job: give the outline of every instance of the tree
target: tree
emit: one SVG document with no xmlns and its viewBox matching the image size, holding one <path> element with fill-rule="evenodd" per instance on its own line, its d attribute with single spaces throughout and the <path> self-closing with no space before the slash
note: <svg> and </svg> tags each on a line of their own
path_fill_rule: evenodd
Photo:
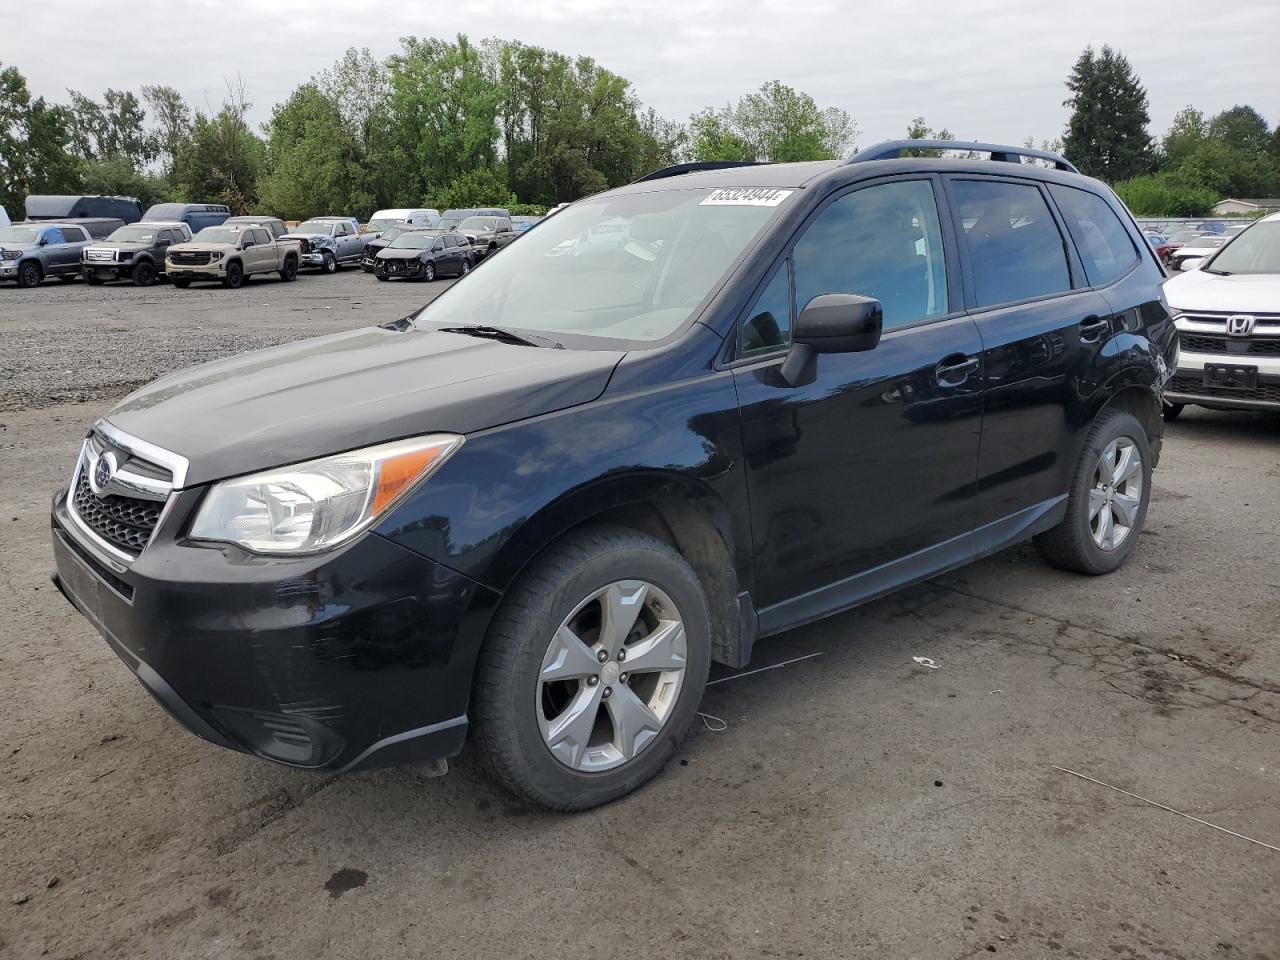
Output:
<svg viewBox="0 0 1280 960">
<path fill-rule="evenodd" d="M 1190 184 L 1167 171 L 1123 181 L 1115 185 L 1116 192 L 1134 214 L 1140 216 L 1194 217 L 1208 215 L 1219 198 L 1219 194 L 1213 190 Z"/>
<path fill-rule="evenodd" d="M 25 197 L 30 193 L 73 193 L 78 189 L 80 173 L 76 159 L 69 153 L 70 135 L 70 118 L 65 108 L 47 105 L 42 98 L 32 99 L 24 76 L 14 67 L 5 68 L 0 63 L 0 204 L 16 219 L 23 214 Z"/>
<path fill-rule="evenodd" d="M 936 131 L 930 128 L 922 116 L 916 116 L 908 125 L 906 135 L 907 139 L 932 139 L 952 141 L 957 138 L 946 128 L 942 128 Z M 942 151 L 934 149 L 909 150 L 909 156 L 938 157 L 942 156 Z"/>
<path fill-rule="evenodd" d="M 176 200 L 176 193 L 172 182 L 165 176 L 138 170 L 129 160 L 120 155 L 104 160 L 84 161 L 81 165 L 79 189 L 87 194 L 98 194 L 112 196 L 130 196 L 138 199 L 144 210 L 152 204 Z"/>
<path fill-rule="evenodd" d="M 727 105 L 719 111 L 709 107 L 691 116 L 688 126 L 689 148 L 693 159 L 699 161 L 752 161 L 756 159 L 749 146 L 736 130 L 736 122 L 732 108 Z"/>
<path fill-rule="evenodd" d="M 242 81 L 227 81 L 227 92 L 220 110 L 212 116 L 200 112 L 195 116 L 190 137 L 180 148 L 175 161 L 175 177 L 180 193 L 190 202 L 224 202 L 239 213 L 245 213 L 258 202 L 257 186 L 265 155 L 265 146 L 249 127 L 245 118 L 251 105 Z"/>
<path fill-rule="evenodd" d="M 786 162 L 836 158 L 850 151 L 857 135 L 856 124 L 846 112 L 835 107 L 820 111 L 812 97 L 777 81 L 763 84 L 759 91 L 741 98 L 736 106 L 727 105 L 719 110 L 708 108 L 692 116 L 689 122 L 689 146 L 694 159 Z"/>
<path fill-rule="evenodd" d="M 375 201 L 365 188 L 366 170 L 362 148 L 344 119 L 339 104 L 325 94 L 312 82 L 297 88 L 286 103 L 276 107 L 268 127 L 267 156 L 270 173 L 262 177 L 260 191 L 262 202 L 280 216 L 289 219 L 304 219 L 313 216 L 348 212 L 367 217 L 375 209 Z"/>
<path fill-rule="evenodd" d="M 143 98 L 150 108 L 153 124 L 151 136 L 156 148 L 156 154 L 166 174 L 172 177 L 177 156 L 184 142 L 189 138 L 192 125 L 192 112 L 181 95 L 174 87 L 163 85 L 144 85 L 141 89 Z"/>
<path fill-rule="evenodd" d="M 138 98 L 132 92 L 108 89 L 101 104 L 74 90 L 68 91 L 71 101 L 73 147 L 79 156 L 87 160 L 104 160 L 122 158 L 136 167 L 144 166 L 156 157 L 156 143 L 144 128 L 145 112 Z"/>
<path fill-rule="evenodd" d="M 429 197 L 430 204 L 440 210 L 471 207 L 501 207 L 509 209 L 517 205 L 517 198 L 508 188 L 504 176 L 494 169 L 485 167 L 465 173 Z"/>
<path fill-rule="evenodd" d="M 1168 167 L 1176 166 L 1183 162 L 1194 150 L 1208 138 L 1208 127 L 1202 112 L 1191 106 L 1186 106 L 1176 114 L 1169 130 L 1164 137 L 1161 145 L 1162 165 Z"/>
<path fill-rule="evenodd" d="M 1241 156 L 1251 158 L 1259 157 L 1267 152 L 1270 139 L 1270 131 L 1265 119 L 1253 107 L 1237 105 L 1214 116 L 1209 122 L 1207 128 L 1208 137 L 1217 141 Z"/>
<path fill-rule="evenodd" d="M 1134 73 L 1128 59 L 1108 46 L 1104 46 L 1098 55 L 1089 46 L 1082 52 L 1066 82 L 1071 95 L 1063 104 L 1073 109 L 1063 138 L 1064 154 L 1084 173 L 1112 181 L 1128 179 L 1145 173 L 1151 169 L 1153 156 L 1152 141 L 1147 129 L 1149 122 L 1147 94 Z"/>
</svg>

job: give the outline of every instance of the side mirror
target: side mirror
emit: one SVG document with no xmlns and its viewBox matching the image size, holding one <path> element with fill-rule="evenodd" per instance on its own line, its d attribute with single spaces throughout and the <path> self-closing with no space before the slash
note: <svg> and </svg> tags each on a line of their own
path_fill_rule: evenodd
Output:
<svg viewBox="0 0 1280 960">
<path fill-rule="evenodd" d="M 40 246 L 45 246 L 49 244 L 49 240 L 47 237 L 43 236 L 39 238 L 37 245 Z"/>
<path fill-rule="evenodd" d="M 792 345 L 780 371 L 786 383 L 795 386 L 812 379 L 816 364 L 816 355 L 820 353 L 840 353 L 868 351 L 875 348 L 879 341 L 883 325 L 883 307 L 878 299 L 855 294 L 828 294 L 814 297 L 803 308 L 792 332 Z"/>
<path fill-rule="evenodd" d="M 1187 257 L 1182 260 L 1179 269 L 1184 272 L 1198 270 L 1207 258 L 1203 257 Z"/>
</svg>

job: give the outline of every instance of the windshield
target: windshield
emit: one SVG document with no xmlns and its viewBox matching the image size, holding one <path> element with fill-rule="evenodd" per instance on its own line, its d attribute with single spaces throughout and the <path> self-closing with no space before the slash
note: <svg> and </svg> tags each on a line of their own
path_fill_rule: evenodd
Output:
<svg viewBox="0 0 1280 960">
<path fill-rule="evenodd" d="M 1202 233 L 1198 231 L 1181 231 L 1173 234 L 1170 238 L 1170 242 L 1185 243 L 1193 239 L 1201 237 Z"/>
<path fill-rule="evenodd" d="M 497 222 L 495 217 L 487 217 L 474 216 L 465 218 L 460 224 L 458 229 L 464 231 L 468 230 L 487 231 L 495 231 Z"/>
<path fill-rule="evenodd" d="M 418 231 L 414 231 L 401 234 L 388 245 L 392 248 L 403 249 L 429 249 L 438 235 L 436 232 Z"/>
<path fill-rule="evenodd" d="M 197 233 L 194 242 L 228 244 L 233 244 L 237 243 L 241 235 L 239 230 L 219 226 L 204 228 Z"/>
<path fill-rule="evenodd" d="M 685 323 L 793 190 L 773 190 L 744 192 L 693 188 L 609 196 L 580 201 L 506 248 L 501 255 L 485 265 L 485 281 L 456 284 L 417 314 L 415 319 L 453 326 L 480 325 L 638 341 L 656 341 L 669 335 Z"/>
<path fill-rule="evenodd" d="M 331 234 L 335 226 L 334 222 L 313 220 L 309 220 L 302 223 L 290 232 L 301 234 L 316 234 L 327 235 Z"/>
<path fill-rule="evenodd" d="M 6 242 L 26 244 L 35 242 L 38 236 L 38 228 L 16 227 L 10 227 L 0 228 L 0 243 Z"/>
<path fill-rule="evenodd" d="M 131 225 L 116 229 L 107 239 L 114 241 L 149 243 L 154 241 L 156 230 L 154 226 L 135 226 Z"/>
<path fill-rule="evenodd" d="M 1280 274 L 1280 221 L 1259 222 L 1234 238 L 1215 255 L 1208 265 L 1208 272 L 1222 274 Z"/>
<path fill-rule="evenodd" d="M 395 239 L 410 229 L 406 224 L 396 224 L 378 230 L 381 240 L 390 241 Z M 373 227 L 371 222 L 370 229 L 373 230 L 378 229 Z"/>
</svg>

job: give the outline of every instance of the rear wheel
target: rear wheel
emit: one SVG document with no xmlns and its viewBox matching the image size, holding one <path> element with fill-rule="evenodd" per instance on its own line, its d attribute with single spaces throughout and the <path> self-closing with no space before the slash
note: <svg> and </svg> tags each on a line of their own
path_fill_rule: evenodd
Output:
<svg viewBox="0 0 1280 960">
<path fill-rule="evenodd" d="M 705 686 L 710 658 L 708 606 L 698 580 L 684 559 L 663 542 L 627 529 L 601 528 L 573 534 L 551 549 L 508 593 L 490 628 L 480 658 L 474 702 L 477 739 L 495 777 L 514 793 L 557 810 L 582 810 L 611 801 L 641 786 L 661 770 L 692 723 Z"/>
<path fill-rule="evenodd" d="M 1121 409 L 1103 412 L 1090 430 L 1072 476 L 1066 518 L 1056 527 L 1036 537 L 1035 544 L 1048 562 L 1065 569 L 1094 575 L 1112 572 L 1120 567 L 1136 545 L 1145 520 L 1151 489 L 1151 455 L 1146 431 L 1135 417 Z"/>
<path fill-rule="evenodd" d="M 232 289 L 241 287 L 244 281 L 244 274 L 242 266 L 238 263 L 233 262 L 227 265 L 225 274 L 222 281 L 223 287 L 234 288 Z"/>
<path fill-rule="evenodd" d="M 1165 421 L 1174 421 L 1179 417 L 1185 408 L 1185 404 L 1179 403 L 1170 403 L 1166 402 L 1163 406 L 1163 417 Z"/>
<path fill-rule="evenodd" d="M 20 266 L 16 279 L 17 286 L 21 288 L 30 288 L 39 285 L 43 278 L 43 271 L 38 262 L 30 261 Z"/>
<path fill-rule="evenodd" d="M 155 269 L 153 264 L 144 261 L 136 265 L 131 272 L 131 279 L 134 285 L 142 287 L 148 286 L 155 280 Z"/>
<path fill-rule="evenodd" d="M 285 282 L 290 282 L 296 279 L 298 270 L 298 260 L 294 257 L 290 256 L 285 258 L 284 264 L 279 272 L 280 279 Z"/>
<path fill-rule="evenodd" d="M 337 272 L 338 266 L 335 255 L 332 252 L 325 250 L 322 255 L 322 272 L 326 274 L 333 274 Z"/>
</svg>

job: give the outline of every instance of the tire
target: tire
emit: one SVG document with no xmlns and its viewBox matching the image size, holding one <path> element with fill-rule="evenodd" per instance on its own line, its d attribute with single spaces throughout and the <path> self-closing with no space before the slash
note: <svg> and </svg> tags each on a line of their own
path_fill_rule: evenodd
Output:
<svg viewBox="0 0 1280 960">
<path fill-rule="evenodd" d="M 471 268 L 471 264 L 469 259 L 464 258 L 459 276 L 466 276 L 469 272 Z"/>
<path fill-rule="evenodd" d="M 434 262 L 428 261 L 424 266 L 420 278 L 426 282 L 433 282 L 436 277 L 436 272 Z"/>
<path fill-rule="evenodd" d="M 225 274 L 222 280 L 222 285 L 227 288 L 237 289 L 243 285 L 245 276 L 241 265 L 236 262 L 232 262 L 227 265 Z"/>
<path fill-rule="evenodd" d="M 155 278 L 155 269 L 153 264 L 144 261 L 136 265 L 131 272 L 131 278 L 132 282 L 135 286 L 144 287 L 151 285 Z"/>
<path fill-rule="evenodd" d="M 181 289 L 185 289 L 189 287 L 191 283 L 191 279 L 173 279 L 171 282 L 174 287 Z"/>
<path fill-rule="evenodd" d="M 1163 403 L 1163 418 L 1167 423 L 1176 420 L 1182 413 L 1186 404 L 1178 403 Z"/>
<path fill-rule="evenodd" d="M 618 798 L 642 786 L 662 769 L 693 722 L 705 687 L 710 660 L 710 631 L 707 602 L 695 574 L 679 554 L 661 541 L 628 529 L 601 527 L 574 533 L 552 547 L 509 590 L 491 624 L 479 658 L 472 712 L 476 742 L 495 779 L 515 794 L 558 811 L 585 810 Z M 616 609 L 640 611 L 620 647 L 651 667 L 629 677 L 616 640 L 600 634 L 601 595 L 614 598 Z M 542 680 L 568 628 L 578 656 L 564 646 L 559 668 L 573 680 Z M 629 738 L 613 718 L 620 715 L 638 724 Z M 636 608 L 628 604 L 626 590 L 643 598 Z M 670 627 L 673 619 L 683 624 L 683 634 Z M 571 713 L 587 724 L 567 722 Z M 669 643 L 657 643 L 663 630 Z M 682 641 L 684 659 L 675 656 Z M 658 670 L 659 661 L 675 670 Z M 651 639 L 656 644 L 647 652 L 642 652 Z"/>
<path fill-rule="evenodd" d="M 385 274 L 375 274 L 376 279 L 379 281 L 386 281 L 390 278 Z"/>
<path fill-rule="evenodd" d="M 296 279 L 298 271 L 298 261 L 295 257 L 287 256 L 279 273 L 279 277 L 282 282 L 291 282 Z"/>
<path fill-rule="evenodd" d="M 32 261 L 20 265 L 16 279 L 17 286 L 21 288 L 31 288 L 39 285 L 43 279 L 43 270 L 39 263 Z"/>
<path fill-rule="evenodd" d="M 1135 417 L 1125 411 L 1112 409 L 1103 412 L 1090 428 L 1072 475 L 1066 516 L 1059 525 L 1035 538 L 1037 549 L 1048 562 L 1063 569 L 1091 575 L 1110 573 L 1120 567 L 1135 547 L 1143 526 L 1151 492 L 1151 455 L 1146 431 Z M 1140 458 L 1136 472 L 1127 475 L 1123 482 L 1113 482 L 1123 465 L 1126 449 Z M 1103 457 L 1114 449 L 1118 451 L 1115 470 L 1104 468 Z M 1104 546 L 1108 527 L 1114 539 L 1112 546 Z M 1140 490 L 1134 490 L 1133 480 L 1141 482 Z"/>
<path fill-rule="evenodd" d="M 322 254 L 322 272 L 328 275 L 335 274 L 338 269 L 336 258 L 332 252 L 326 250 Z"/>
</svg>

